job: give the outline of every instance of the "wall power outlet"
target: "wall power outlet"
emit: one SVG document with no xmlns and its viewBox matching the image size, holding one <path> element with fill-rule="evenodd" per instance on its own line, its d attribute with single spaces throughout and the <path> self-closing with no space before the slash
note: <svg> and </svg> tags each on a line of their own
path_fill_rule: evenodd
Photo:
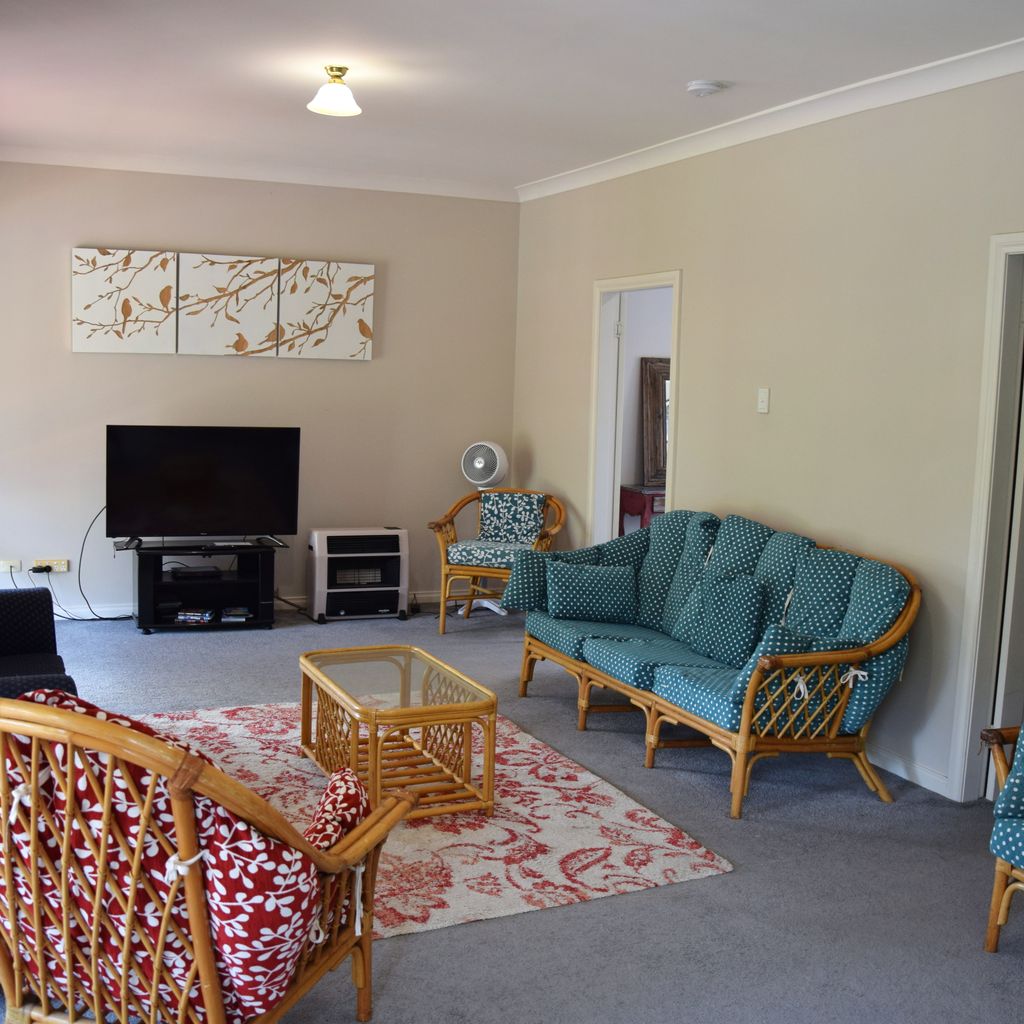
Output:
<svg viewBox="0 0 1024 1024">
<path fill-rule="evenodd" d="M 4 560 L 0 559 L 0 572 L 4 573 L 17 572 L 21 571 L 22 564 L 20 559 Z"/>
<path fill-rule="evenodd" d="M 41 567 L 50 566 L 53 573 L 67 573 L 69 570 L 69 560 L 57 558 L 45 558 L 43 559 L 35 559 L 33 563 L 33 567 Z"/>
</svg>

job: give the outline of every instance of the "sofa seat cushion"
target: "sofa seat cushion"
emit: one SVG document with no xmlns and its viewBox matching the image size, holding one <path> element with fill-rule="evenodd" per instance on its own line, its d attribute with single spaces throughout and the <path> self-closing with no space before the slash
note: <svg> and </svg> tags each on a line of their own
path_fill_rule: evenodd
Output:
<svg viewBox="0 0 1024 1024">
<path fill-rule="evenodd" d="M 51 653 L 23 653 L 0 657 L 0 676 L 57 675 L 62 675 L 66 673 L 64 662 L 59 655 Z"/>
<path fill-rule="evenodd" d="M 637 688 L 649 691 L 653 688 L 655 672 L 659 665 L 674 665 L 687 668 L 714 669 L 729 668 L 730 676 L 735 676 L 735 670 L 695 652 L 684 644 L 666 637 L 657 640 L 613 638 L 590 638 L 583 643 L 583 659 L 596 669 Z"/>
<path fill-rule="evenodd" d="M 449 564 L 456 565 L 478 566 L 510 569 L 518 552 L 531 550 L 531 545 L 476 539 L 476 540 L 456 542 L 448 546 L 447 555 Z"/>
<path fill-rule="evenodd" d="M 604 623 L 577 620 L 557 619 L 543 611 L 533 611 L 528 613 L 526 621 L 526 634 L 576 660 L 582 660 L 584 643 L 587 639 L 598 637 L 646 640 L 665 640 L 664 634 L 641 626 L 618 623 Z"/>
<path fill-rule="evenodd" d="M 721 577 L 708 572 L 693 590 L 671 632 L 672 637 L 679 640 L 698 653 L 736 669 L 740 668 L 749 657 L 757 642 L 760 631 L 765 595 L 765 585 L 748 575 Z"/>
<path fill-rule="evenodd" d="M 545 494 L 497 491 L 484 491 L 480 498 L 480 520 L 479 539 L 508 544 L 521 544 L 532 545 L 536 540 L 543 526 Z"/>
<path fill-rule="evenodd" d="M 634 624 L 637 610 L 636 577 L 634 569 L 627 565 L 605 565 L 593 566 L 568 564 L 549 560 L 547 567 L 548 611 L 555 619 Z"/>
<path fill-rule="evenodd" d="M 701 668 L 667 665 L 662 665 L 655 669 L 653 691 L 658 696 L 705 720 L 716 724 L 727 730 L 734 732 L 738 730 L 743 708 L 732 700 L 731 693 L 736 676 L 736 670 L 730 667 L 718 668 L 705 667 Z"/>
</svg>

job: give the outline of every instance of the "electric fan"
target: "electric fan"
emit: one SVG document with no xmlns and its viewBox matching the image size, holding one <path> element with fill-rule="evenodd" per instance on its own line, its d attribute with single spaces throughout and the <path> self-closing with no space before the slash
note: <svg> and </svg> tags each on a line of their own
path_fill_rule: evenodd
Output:
<svg viewBox="0 0 1024 1024">
<path fill-rule="evenodd" d="M 482 441 L 471 444 L 462 455 L 461 467 L 464 477 L 480 490 L 498 485 L 505 477 L 508 471 L 508 458 L 501 446 L 491 442 Z"/>
</svg>

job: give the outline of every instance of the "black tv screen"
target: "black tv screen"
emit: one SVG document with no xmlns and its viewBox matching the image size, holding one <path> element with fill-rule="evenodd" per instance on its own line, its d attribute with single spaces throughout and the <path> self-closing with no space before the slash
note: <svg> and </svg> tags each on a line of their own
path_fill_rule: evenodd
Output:
<svg viewBox="0 0 1024 1024">
<path fill-rule="evenodd" d="M 107 537 L 295 535 L 297 527 L 300 428 L 143 426 L 111 425 L 107 427 L 106 470 Z"/>
</svg>

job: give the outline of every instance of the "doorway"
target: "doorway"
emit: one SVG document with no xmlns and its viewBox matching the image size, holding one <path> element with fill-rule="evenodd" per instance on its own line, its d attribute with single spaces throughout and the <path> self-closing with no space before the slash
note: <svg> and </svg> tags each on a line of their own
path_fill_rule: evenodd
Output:
<svg viewBox="0 0 1024 1024">
<path fill-rule="evenodd" d="M 656 501 L 658 512 L 668 507 L 672 474 L 672 440 L 674 436 L 675 374 L 671 374 L 663 408 L 658 409 L 658 429 L 663 430 L 665 476 L 646 489 L 652 493 L 639 495 L 645 484 L 643 382 L 643 359 L 673 360 L 678 350 L 681 273 L 674 272 L 598 281 L 594 285 L 594 372 L 591 413 L 591 511 L 588 541 L 592 544 L 607 541 L 620 533 L 620 490 L 623 485 L 636 485 L 637 492 L 629 491 L 630 501 L 637 495 L 648 502 L 648 510 Z M 639 518 L 625 517 L 626 529 L 639 526 Z M 648 422 L 654 421 L 648 406 Z"/>
<path fill-rule="evenodd" d="M 992 788 L 987 782 L 988 756 L 979 749 L 978 734 L 987 725 L 1019 724 L 1024 714 L 1024 415 L 1024 234 L 994 236 L 991 243 L 989 282 L 976 479 L 959 675 L 961 683 L 950 775 L 961 800 L 973 800 Z"/>
</svg>

